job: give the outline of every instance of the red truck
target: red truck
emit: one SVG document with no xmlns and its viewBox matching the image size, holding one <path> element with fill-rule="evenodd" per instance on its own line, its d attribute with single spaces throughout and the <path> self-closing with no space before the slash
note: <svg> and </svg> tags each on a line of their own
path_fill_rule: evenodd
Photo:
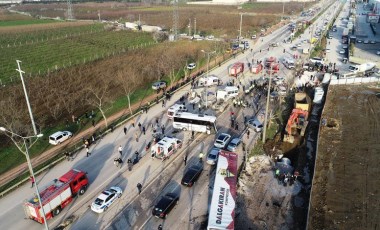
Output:
<svg viewBox="0 0 380 230">
<path fill-rule="evenodd" d="M 268 58 L 266 58 L 265 63 L 265 67 L 269 67 L 273 64 L 272 63 L 278 62 L 277 61 L 276 57 L 272 57 L 272 56 Z"/>
<path fill-rule="evenodd" d="M 263 68 L 263 65 L 260 63 L 256 65 L 253 65 L 251 68 L 251 72 L 255 74 L 257 74 L 261 72 Z"/>
<path fill-rule="evenodd" d="M 87 177 L 86 172 L 81 171 L 74 169 L 72 169 L 58 179 L 53 180 L 52 182 L 45 186 L 43 190 L 40 191 L 40 195 L 42 202 L 43 208 L 45 212 L 46 219 L 50 219 L 59 214 L 63 208 L 69 204 L 73 199 L 77 195 L 83 195 L 88 187 L 89 182 Z M 44 223 L 43 214 L 36 195 L 24 203 L 24 209 L 26 214 L 28 218 L 36 221 L 42 224 Z"/>
<path fill-rule="evenodd" d="M 232 76 L 236 77 L 239 75 L 237 74 L 243 73 L 244 69 L 244 63 L 238 62 L 234 64 L 229 70 L 229 75 Z"/>
<path fill-rule="evenodd" d="M 273 63 L 268 67 L 267 72 L 267 74 L 271 74 L 272 71 L 272 74 L 278 73 L 280 69 L 280 64 L 278 63 Z"/>
</svg>

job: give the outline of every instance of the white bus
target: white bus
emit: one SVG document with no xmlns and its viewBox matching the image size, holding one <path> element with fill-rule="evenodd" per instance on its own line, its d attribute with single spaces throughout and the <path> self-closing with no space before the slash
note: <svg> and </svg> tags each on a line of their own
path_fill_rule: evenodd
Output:
<svg viewBox="0 0 380 230">
<path fill-rule="evenodd" d="M 176 112 L 173 118 L 173 128 L 176 129 L 180 129 L 186 131 L 205 132 L 209 134 L 212 132 L 217 131 L 215 123 L 216 121 L 216 117 L 214 116 L 199 114 L 194 114 L 186 112 Z"/>
</svg>

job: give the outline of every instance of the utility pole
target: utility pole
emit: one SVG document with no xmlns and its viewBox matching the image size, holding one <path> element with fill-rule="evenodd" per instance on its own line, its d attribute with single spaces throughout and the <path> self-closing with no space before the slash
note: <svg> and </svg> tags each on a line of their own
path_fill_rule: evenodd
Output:
<svg viewBox="0 0 380 230">
<path fill-rule="evenodd" d="M 72 20 L 74 19 L 72 5 L 71 0 L 67 0 L 67 8 L 68 6 L 67 11 L 67 20 Z"/>
<path fill-rule="evenodd" d="M 285 1 L 283 0 L 283 13 L 282 11 L 283 19 L 285 17 L 284 13 Z"/>
<path fill-rule="evenodd" d="M 196 18 L 194 18 L 194 35 L 196 35 Z"/>
<path fill-rule="evenodd" d="M 24 71 L 22 71 L 20 65 L 21 61 L 20 60 L 16 60 L 18 67 L 19 68 L 15 70 L 19 72 L 22 83 L 25 96 L 29 113 L 31 119 L 33 130 L 35 135 L 37 135 L 37 131 L 33 115 L 29 100 L 28 94 L 27 93 L 23 76 Z"/>
<path fill-rule="evenodd" d="M 179 21 L 178 8 L 178 0 L 174 0 L 173 3 L 173 28 L 174 40 L 177 40 L 178 34 L 178 25 Z"/>
<path fill-rule="evenodd" d="M 188 28 L 189 30 L 188 35 L 191 36 L 191 20 L 189 17 L 189 21 Z"/>
<path fill-rule="evenodd" d="M 267 95 L 266 109 L 265 112 L 264 124 L 263 137 L 262 142 L 265 143 L 266 134 L 267 126 L 267 119 L 268 121 L 267 117 L 269 108 L 269 103 L 270 93 L 272 77 L 273 65 L 272 66 L 273 62 L 271 65 L 269 79 L 269 83 Z"/>
<path fill-rule="evenodd" d="M 243 13 L 240 13 L 240 23 L 239 36 L 239 40 L 241 37 L 242 25 L 242 21 Z"/>
<path fill-rule="evenodd" d="M 99 11 L 98 9 L 98 17 L 99 23 L 101 20 L 100 9 Z"/>
<path fill-rule="evenodd" d="M 208 80 L 209 74 L 209 65 L 210 55 L 216 53 L 216 51 L 215 50 L 210 52 L 206 52 L 207 51 L 203 50 L 200 51 L 206 54 L 207 54 L 207 76 L 206 74 Z M 205 89 L 205 96 L 206 100 L 205 104 L 206 110 L 208 107 L 208 95 L 207 88 L 208 88 L 206 84 Z"/>
</svg>

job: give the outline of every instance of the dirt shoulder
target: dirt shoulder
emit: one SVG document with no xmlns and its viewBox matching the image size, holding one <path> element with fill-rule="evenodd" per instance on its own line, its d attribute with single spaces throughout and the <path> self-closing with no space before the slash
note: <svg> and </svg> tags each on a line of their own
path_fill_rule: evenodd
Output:
<svg viewBox="0 0 380 230">
<path fill-rule="evenodd" d="M 380 159 L 380 99 L 375 94 L 380 92 L 365 86 L 330 86 L 322 118 L 327 119 L 327 126 L 321 125 L 315 172 L 311 197 L 308 225 L 307 229 L 375 229 L 379 227 L 380 219 L 379 213 L 380 209 L 380 185 L 378 177 L 380 173 L 379 163 Z"/>
</svg>

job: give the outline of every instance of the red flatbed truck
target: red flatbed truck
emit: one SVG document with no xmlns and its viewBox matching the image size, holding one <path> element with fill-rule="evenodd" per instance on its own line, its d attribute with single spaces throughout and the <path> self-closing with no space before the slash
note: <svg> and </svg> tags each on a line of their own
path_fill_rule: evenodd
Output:
<svg viewBox="0 0 380 230">
<path fill-rule="evenodd" d="M 59 178 L 54 180 L 44 187 L 44 189 L 40 191 L 40 195 L 44 211 L 45 211 L 45 216 L 47 220 L 52 218 L 60 213 L 62 209 L 70 203 L 76 195 L 83 195 L 88 187 L 89 182 L 86 174 L 87 173 L 79 170 L 73 169 L 68 172 Z M 24 203 L 24 209 L 27 217 L 38 222 L 42 224 L 44 223 L 43 214 L 36 195 Z"/>
</svg>

